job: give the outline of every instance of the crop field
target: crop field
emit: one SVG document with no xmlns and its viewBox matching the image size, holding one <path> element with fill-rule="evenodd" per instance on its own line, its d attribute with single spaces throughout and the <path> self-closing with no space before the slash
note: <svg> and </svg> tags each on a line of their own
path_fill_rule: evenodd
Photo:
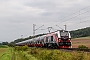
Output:
<svg viewBox="0 0 90 60">
<path fill-rule="evenodd" d="M 85 37 L 72 39 L 72 47 L 74 48 L 78 48 L 79 45 L 84 45 L 88 47 L 89 49 L 90 47 L 90 35 L 89 37 Z"/>
<path fill-rule="evenodd" d="M 6 52 L 7 52 L 8 49 L 6 48 L 0 48 L 0 57 Z"/>
<path fill-rule="evenodd" d="M 4 45 L 0 45 L 0 60 L 10 60 L 11 59 L 11 55 L 12 55 L 10 50 L 11 50 L 8 46 Z"/>
</svg>

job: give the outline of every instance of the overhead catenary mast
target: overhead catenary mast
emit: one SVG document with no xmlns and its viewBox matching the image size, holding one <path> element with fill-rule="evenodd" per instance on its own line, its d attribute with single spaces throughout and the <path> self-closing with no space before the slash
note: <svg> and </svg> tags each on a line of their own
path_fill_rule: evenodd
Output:
<svg viewBox="0 0 90 60">
<path fill-rule="evenodd" d="M 66 23 L 64 26 L 65 26 L 65 32 L 67 28 L 67 27 Z"/>
<path fill-rule="evenodd" d="M 35 34 L 35 24 L 33 24 L 33 37 Z"/>
<path fill-rule="evenodd" d="M 50 34 L 50 32 L 52 28 L 53 27 L 49 27 L 47 28 L 49 32 Z"/>
<path fill-rule="evenodd" d="M 44 25 L 41 26 L 36 29 L 35 30 L 35 26 L 37 25 L 33 24 L 33 38 L 35 35 L 35 31 L 44 26 Z"/>
</svg>

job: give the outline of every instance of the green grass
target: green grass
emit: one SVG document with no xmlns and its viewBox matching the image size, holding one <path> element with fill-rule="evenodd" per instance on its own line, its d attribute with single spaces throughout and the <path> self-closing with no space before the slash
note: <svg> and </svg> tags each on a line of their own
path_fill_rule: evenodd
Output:
<svg viewBox="0 0 90 60">
<path fill-rule="evenodd" d="M 0 54 L 1 56 L 0 55 L 0 60 L 90 60 L 90 52 L 86 53 L 88 52 L 75 51 L 71 51 L 67 52 L 68 51 L 54 50 L 49 50 L 44 48 L 40 48 L 32 47 L 33 48 L 29 48 L 29 49 L 25 51 L 21 50 L 22 51 L 18 50 L 20 51 L 15 50 L 12 48 L 0 48 L 0 53 L 1 53 L 3 54 Z"/>
<path fill-rule="evenodd" d="M 4 45 L 0 45 L 0 60 L 4 60 L 2 59 L 4 55 L 5 55 L 8 50 L 8 46 Z M 6 57 L 6 59 L 7 59 L 7 58 Z"/>
<path fill-rule="evenodd" d="M 66 52 L 68 51 L 54 50 L 50 50 L 43 48 L 39 48 L 34 47 L 30 48 L 26 51 L 20 50 L 22 51 L 19 50 L 18 52 L 16 49 L 15 53 L 16 52 L 15 58 L 16 56 L 16 60 L 17 60 L 17 58 L 20 60 L 90 60 L 90 52 L 87 52 L 89 53 L 82 51 L 84 52 L 80 51 L 72 51 Z"/>
<path fill-rule="evenodd" d="M 69 52 L 57 50 L 50 50 L 37 48 L 31 48 L 28 53 L 28 54 L 32 55 L 38 59 L 39 60 L 90 60 L 90 53 L 77 51 L 71 51 Z"/>
<path fill-rule="evenodd" d="M 9 47 L 7 48 L 0 48 L 0 60 L 37 60 L 35 57 L 27 53 L 27 51 L 15 51 L 14 48 Z"/>
<path fill-rule="evenodd" d="M 0 57 L 0 60 L 11 60 L 12 55 L 11 50 L 11 48 L 7 48 L 7 52 L 6 50 Z"/>
<path fill-rule="evenodd" d="M 8 48 L 8 46 L 6 45 L 0 45 L 0 48 Z"/>
<path fill-rule="evenodd" d="M 7 53 L 8 48 L 0 48 L 0 58 L 6 51 Z"/>
<path fill-rule="evenodd" d="M 18 55 L 24 59 L 25 60 L 37 60 L 37 58 L 36 58 L 30 54 L 26 53 L 28 52 L 26 51 L 21 52 L 23 51 L 19 52 L 18 51 Z"/>
</svg>

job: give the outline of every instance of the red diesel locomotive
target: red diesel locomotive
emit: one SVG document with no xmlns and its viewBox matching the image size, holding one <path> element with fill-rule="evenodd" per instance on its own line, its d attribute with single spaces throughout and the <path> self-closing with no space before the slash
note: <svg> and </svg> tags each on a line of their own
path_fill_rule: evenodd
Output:
<svg viewBox="0 0 90 60">
<path fill-rule="evenodd" d="M 36 37 L 38 38 L 31 39 L 24 41 L 16 43 L 16 45 L 21 46 L 27 45 L 31 47 L 48 47 L 52 48 L 50 47 L 55 48 L 72 48 L 71 36 L 70 35 L 69 31 L 61 30 L 60 30 L 46 34 L 42 36 Z"/>
</svg>

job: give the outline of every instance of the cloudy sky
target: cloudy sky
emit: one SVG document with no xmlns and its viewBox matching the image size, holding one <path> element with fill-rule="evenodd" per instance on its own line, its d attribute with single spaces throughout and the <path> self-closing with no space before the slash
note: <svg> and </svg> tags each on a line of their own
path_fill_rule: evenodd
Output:
<svg viewBox="0 0 90 60">
<path fill-rule="evenodd" d="M 0 0 L 0 41 L 9 41 L 7 42 L 15 41 L 13 40 L 23 37 L 21 38 L 27 37 L 31 35 L 33 35 L 33 24 L 36 24 L 35 29 L 38 29 L 38 30 L 35 31 L 36 34 L 45 33 L 49 32 L 48 31 L 47 28 L 49 27 L 53 27 L 53 31 L 57 29 L 61 29 L 60 28 L 64 29 L 64 25 L 66 24 L 67 26 L 67 30 L 74 30 L 86 27 L 90 27 L 90 0 Z M 42 26 L 40 29 L 37 28 L 41 26 Z M 58 25 L 59 27 L 55 26 Z M 40 30 L 43 29 L 45 30 Z M 43 26 L 41 25 L 45 25 Z"/>
</svg>

